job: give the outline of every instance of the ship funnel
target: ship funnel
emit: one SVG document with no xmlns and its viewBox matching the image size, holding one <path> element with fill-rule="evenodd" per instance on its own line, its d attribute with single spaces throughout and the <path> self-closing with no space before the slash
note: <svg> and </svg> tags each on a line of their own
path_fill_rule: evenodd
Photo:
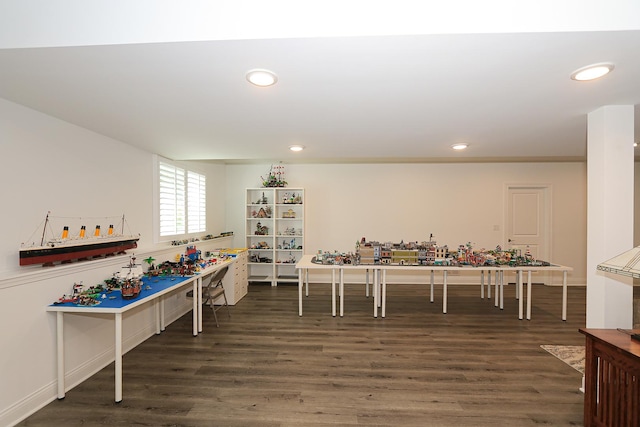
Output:
<svg viewBox="0 0 640 427">
<path fill-rule="evenodd" d="M 96 225 L 95 231 L 94 234 L 95 237 L 99 237 L 100 235 L 100 225 Z"/>
<path fill-rule="evenodd" d="M 80 238 L 84 238 L 85 236 L 86 231 L 86 227 L 83 225 L 82 227 L 81 225 L 80 234 Z"/>
<path fill-rule="evenodd" d="M 113 225 L 111 225 L 113 224 L 109 225 L 108 234 L 109 236 L 113 235 Z"/>
<path fill-rule="evenodd" d="M 67 239 L 68 237 L 69 228 L 68 226 L 64 226 L 61 238 L 63 239 Z"/>
</svg>

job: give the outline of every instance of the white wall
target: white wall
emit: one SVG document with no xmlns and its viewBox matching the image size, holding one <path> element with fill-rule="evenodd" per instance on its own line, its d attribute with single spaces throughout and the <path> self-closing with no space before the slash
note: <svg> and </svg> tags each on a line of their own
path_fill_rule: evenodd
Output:
<svg viewBox="0 0 640 427">
<path fill-rule="evenodd" d="M 81 281 L 88 285 L 100 283 L 129 260 L 124 256 L 46 268 L 39 266 L 19 267 L 18 248 L 42 223 L 47 211 L 59 216 L 101 217 L 125 214 L 131 231 L 142 235 L 135 254 L 141 258 L 153 253 L 160 262 L 170 258 L 183 251 L 184 247 L 172 247 L 167 243 L 154 245 L 152 235 L 153 155 L 130 146 L 0 99 L 0 141 L 2 165 L 0 169 L 0 193 L 3 207 L 0 224 L 0 359 L 0 425 L 10 425 L 56 397 L 55 315 L 46 312 L 45 307 L 72 289 L 73 283 Z M 108 317 L 73 315 L 65 318 L 67 359 L 66 363 L 67 385 L 72 386 L 113 361 L 113 322 Z M 224 196 L 225 166 L 202 163 L 192 165 L 206 175 L 209 186 L 208 211 L 208 233 L 216 234 L 224 230 L 225 207 L 219 201 Z M 150 310 L 140 309 L 127 313 L 124 319 L 125 350 L 130 348 L 152 335 L 155 329 Z M 165 305 L 166 315 L 169 320 L 179 317 L 189 309 L 191 303 L 181 294 L 172 297 Z M 229 247 L 233 239 L 207 242 L 215 247 Z M 88 229 L 96 224 L 86 224 Z M 205 243 L 197 245 L 204 249 Z"/>
<path fill-rule="evenodd" d="M 305 254 L 312 254 L 320 250 L 353 251 L 357 240 L 363 237 L 377 241 L 427 240 L 431 232 L 439 243 L 455 247 L 470 241 L 476 247 L 493 248 L 499 244 L 505 247 L 504 235 L 505 221 L 505 188 L 507 184 L 550 184 L 552 189 L 551 261 L 575 268 L 569 277 L 570 283 L 585 284 L 586 246 L 586 168 L 584 163 L 500 163 L 448 164 L 299 164 L 285 165 L 286 178 L 290 187 L 305 187 L 306 204 L 305 208 L 306 224 Z M 242 238 L 244 227 L 244 192 L 246 187 L 260 187 L 260 176 L 265 176 L 271 167 L 267 165 L 227 165 L 227 226 L 236 232 L 235 246 L 246 245 Z M 561 280 L 559 276 L 553 278 L 555 284 Z M 500 231 L 494 231 L 496 224 Z"/>
</svg>

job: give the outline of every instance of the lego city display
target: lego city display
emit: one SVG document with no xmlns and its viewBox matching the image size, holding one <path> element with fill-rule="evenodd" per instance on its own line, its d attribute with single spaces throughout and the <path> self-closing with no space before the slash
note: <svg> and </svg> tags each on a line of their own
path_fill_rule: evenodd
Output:
<svg viewBox="0 0 640 427">
<path fill-rule="evenodd" d="M 463 267 L 500 266 L 518 267 L 523 266 L 550 266 L 550 262 L 534 259 L 528 247 L 524 254 L 518 249 L 503 250 L 500 245 L 493 249 L 474 249 L 470 242 L 458 246 L 456 250 L 449 250 L 448 245 L 438 245 L 431 234 L 429 240 L 420 242 L 416 241 L 395 243 L 389 242 L 367 241 L 364 237 L 356 243 L 356 253 L 325 252 L 319 251 L 311 262 L 322 264 L 344 264 L 377 265 L 383 264 L 392 265 L 455 266 Z"/>
</svg>

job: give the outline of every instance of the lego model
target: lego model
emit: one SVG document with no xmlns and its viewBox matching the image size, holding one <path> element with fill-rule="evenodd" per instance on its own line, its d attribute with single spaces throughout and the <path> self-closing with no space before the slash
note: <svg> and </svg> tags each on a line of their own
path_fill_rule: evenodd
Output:
<svg viewBox="0 0 640 427">
<path fill-rule="evenodd" d="M 420 242 L 403 242 L 395 243 L 389 242 L 367 241 L 364 237 L 356 243 L 356 253 L 324 252 L 320 251 L 313 257 L 312 262 L 320 264 L 345 264 L 376 265 L 385 264 L 389 265 L 466 266 L 474 267 L 495 265 L 516 267 L 521 266 L 550 266 L 549 262 L 534 259 L 528 247 L 523 255 L 519 249 L 502 250 L 499 245 L 493 250 L 482 249 L 474 250 L 470 242 L 458 246 L 457 250 L 450 251 L 448 245 L 438 245 L 431 234 L 429 240 Z"/>
<path fill-rule="evenodd" d="M 78 260 L 92 259 L 98 257 L 125 253 L 126 250 L 136 248 L 140 236 L 124 235 L 124 215 L 122 219 L 122 233 L 115 233 L 113 225 L 109 225 L 107 235 L 101 235 L 100 225 L 97 225 L 93 236 L 86 236 L 86 226 L 81 226 L 78 236 L 69 236 L 69 227 L 65 226 L 60 237 L 55 237 L 45 241 L 45 237 L 49 231 L 50 212 L 46 214 L 40 245 L 23 246 L 19 251 L 19 262 L 21 266 L 39 264 L 50 266 L 57 262 L 66 263 Z"/>
</svg>

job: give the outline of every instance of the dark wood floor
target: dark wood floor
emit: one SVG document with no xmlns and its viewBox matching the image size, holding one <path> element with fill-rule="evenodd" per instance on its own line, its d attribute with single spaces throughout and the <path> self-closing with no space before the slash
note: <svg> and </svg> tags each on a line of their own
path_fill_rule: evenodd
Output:
<svg viewBox="0 0 640 427">
<path fill-rule="evenodd" d="M 492 301 L 480 299 L 477 286 L 450 286 L 448 314 L 442 313 L 440 288 L 434 304 L 429 303 L 426 288 L 413 285 L 389 285 L 386 319 L 373 319 L 371 299 L 364 298 L 362 286 L 347 285 L 344 318 L 331 317 L 328 285 L 315 285 L 304 302 L 304 317 L 297 316 L 297 286 L 250 285 L 249 295 L 232 308 L 231 320 L 221 313 L 220 328 L 216 328 L 211 312 L 207 310 L 203 334 L 192 338 L 190 313 L 169 326 L 162 334 L 151 338 L 124 356 L 124 401 L 114 405 L 113 364 L 67 393 L 65 400 L 53 402 L 23 422 L 22 426 L 86 425 L 197 426 L 493 426 L 583 425 L 583 395 L 579 390 L 582 374 L 540 349 L 541 344 L 584 345 L 584 338 L 577 330 L 585 324 L 585 287 L 569 288 L 568 320 L 561 321 L 561 288 L 534 285 L 532 321 L 518 320 L 514 286 L 507 286 L 504 311 L 495 308 Z"/>
</svg>

